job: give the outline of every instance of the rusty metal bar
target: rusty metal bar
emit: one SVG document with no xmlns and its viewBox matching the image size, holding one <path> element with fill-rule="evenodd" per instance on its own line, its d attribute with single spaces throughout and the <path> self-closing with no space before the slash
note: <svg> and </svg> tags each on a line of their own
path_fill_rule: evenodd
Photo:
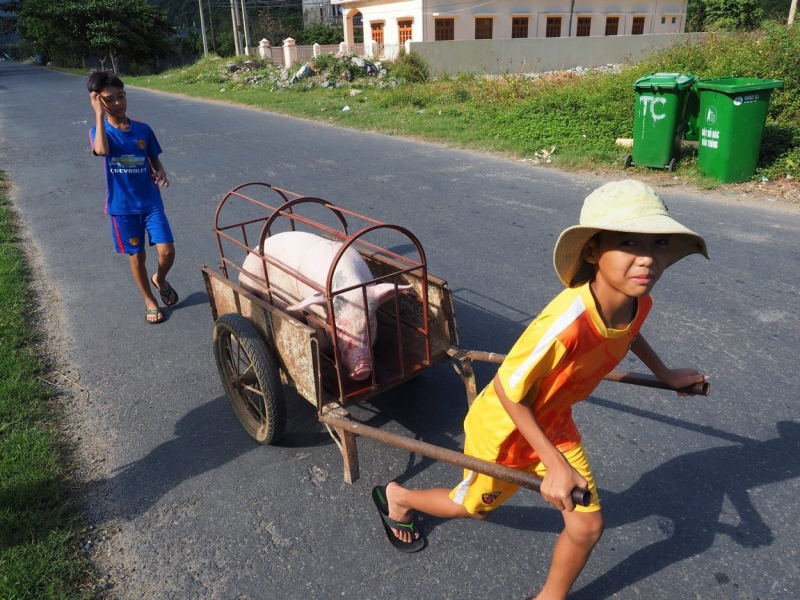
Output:
<svg viewBox="0 0 800 600">
<path fill-rule="evenodd" d="M 653 375 L 618 370 L 614 370 L 605 376 L 604 380 L 680 392 L 689 394 L 706 396 L 710 395 L 711 385 L 707 382 L 702 382 L 681 389 L 674 388 L 662 382 Z M 447 352 L 450 357 L 463 363 L 467 359 L 500 364 L 505 358 L 506 354 L 471 350 L 465 350 L 452 346 Z"/>
<path fill-rule="evenodd" d="M 679 389 L 671 387 L 657 379 L 654 375 L 614 370 L 603 379 L 610 381 L 625 383 L 660 389 L 676 391 L 696 395 L 708 396 L 710 394 L 711 386 L 708 382 L 703 382 Z"/>
<path fill-rule="evenodd" d="M 539 492 L 542 479 L 523 471 L 483 460 L 405 436 L 384 431 L 328 412 L 319 416 L 319 420 L 332 426 L 339 430 L 366 437 L 449 464 L 481 473 Z M 591 492 L 575 489 L 572 493 L 572 498 L 575 504 L 587 506 L 591 503 Z"/>
</svg>

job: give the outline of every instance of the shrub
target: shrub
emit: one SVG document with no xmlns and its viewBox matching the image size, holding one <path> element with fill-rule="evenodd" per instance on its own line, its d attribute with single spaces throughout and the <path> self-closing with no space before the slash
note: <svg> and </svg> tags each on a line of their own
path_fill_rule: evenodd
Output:
<svg viewBox="0 0 800 600">
<path fill-rule="evenodd" d="M 352 75 L 351 65 L 349 57 L 341 57 L 330 53 L 326 53 L 315 57 L 311 64 L 315 71 L 319 74 L 325 74 L 327 79 L 330 81 L 338 79 L 346 71 L 350 70 Z"/>
<path fill-rule="evenodd" d="M 341 26 L 325 25 L 321 23 L 316 23 L 298 32 L 296 41 L 298 45 L 312 45 L 316 43 L 323 45 L 339 44 L 344 41 L 343 30 Z"/>
<path fill-rule="evenodd" d="M 425 83 L 429 78 L 429 67 L 424 58 L 415 52 L 406 53 L 402 47 L 397 58 L 387 65 L 387 71 L 393 76 L 400 80 L 410 83 Z"/>
</svg>

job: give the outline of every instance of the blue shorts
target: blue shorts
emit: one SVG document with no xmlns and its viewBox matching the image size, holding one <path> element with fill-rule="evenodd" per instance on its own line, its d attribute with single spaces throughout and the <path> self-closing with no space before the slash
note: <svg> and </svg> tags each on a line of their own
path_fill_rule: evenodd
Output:
<svg viewBox="0 0 800 600">
<path fill-rule="evenodd" d="M 111 215 L 111 229 L 114 246 L 118 253 L 131 254 L 139 254 L 144 248 L 144 235 L 147 231 L 150 246 L 163 243 L 174 243 L 173 235 L 165 213 L 163 209 L 158 209 L 146 214 L 136 215 Z"/>
</svg>

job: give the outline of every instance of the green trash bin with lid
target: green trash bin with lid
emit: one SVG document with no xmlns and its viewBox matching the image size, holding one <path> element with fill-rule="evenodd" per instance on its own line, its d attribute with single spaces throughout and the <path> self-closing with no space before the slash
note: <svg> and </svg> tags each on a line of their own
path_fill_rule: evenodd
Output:
<svg viewBox="0 0 800 600">
<path fill-rule="evenodd" d="M 698 166 L 702 172 L 724 183 L 742 182 L 750 179 L 755 173 L 758 161 L 769 102 L 772 90 L 783 86 L 783 80 L 727 77 L 698 79 L 696 86 L 699 102 L 696 128 L 698 133 Z"/>
<path fill-rule="evenodd" d="M 680 152 L 680 146 L 685 123 L 685 113 L 688 94 L 697 77 L 691 74 L 671 73 L 654 73 L 640 78 L 632 85 L 636 93 L 635 100 L 634 137 L 632 154 L 625 158 L 625 168 L 632 164 L 651 167 L 666 168 L 670 171 L 674 171 Z"/>
</svg>

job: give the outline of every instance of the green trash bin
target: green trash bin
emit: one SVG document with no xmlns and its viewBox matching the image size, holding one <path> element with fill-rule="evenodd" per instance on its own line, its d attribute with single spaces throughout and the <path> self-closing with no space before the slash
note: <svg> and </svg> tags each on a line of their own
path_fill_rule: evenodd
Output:
<svg viewBox="0 0 800 600">
<path fill-rule="evenodd" d="M 700 136 L 697 123 L 700 109 L 700 102 L 699 95 L 696 86 L 689 91 L 687 101 L 684 129 L 684 139 L 691 141 L 699 141 Z"/>
<path fill-rule="evenodd" d="M 697 116 L 698 148 L 698 166 L 702 172 L 725 183 L 731 183 L 749 180 L 755 173 L 758 161 L 771 91 L 782 86 L 784 81 L 752 78 L 719 77 L 698 80 L 696 86 L 699 102 L 699 112 Z"/>
<path fill-rule="evenodd" d="M 651 167 L 666 168 L 673 172 L 679 156 L 685 121 L 685 111 L 689 91 L 697 78 L 692 74 L 669 73 L 648 74 L 637 80 L 632 87 L 636 91 L 633 148 L 632 155 L 627 156 L 625 162 L 626 169 L 632 164 Z"/>
</svg>

